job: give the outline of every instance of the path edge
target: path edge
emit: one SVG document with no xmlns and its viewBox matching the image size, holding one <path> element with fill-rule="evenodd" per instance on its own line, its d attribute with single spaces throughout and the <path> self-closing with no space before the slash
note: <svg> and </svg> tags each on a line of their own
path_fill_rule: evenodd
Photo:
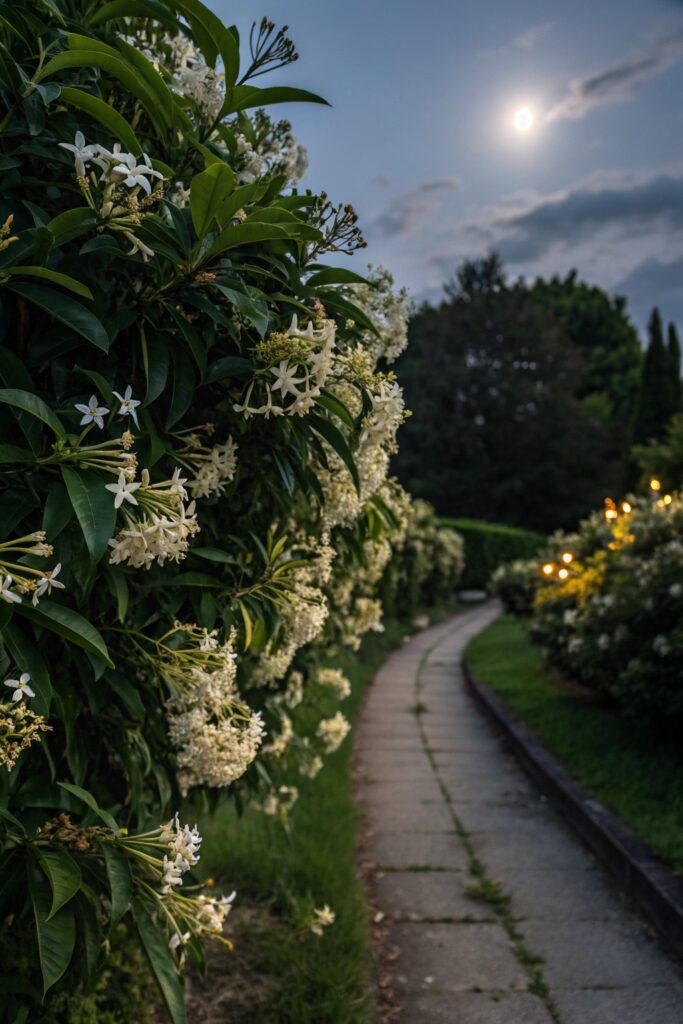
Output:
<svg viewBox="0 0 683 1024">
<path fill-rule="evenodd" d="M 645 914 L 665 945 L 679 957 L 683 958 L 683 883 L 642 841 L 635 837 L 619 818 L 588 793 L 545 748 L 533 733 L 515 719 L 505 705 L 489 687 L 476 677 L 464 658 L 462 668 L 468 689 L 480 710 L 501 732 L 504 740 L 535 784 L 561 813 L 563 818 L 612 874 L 624 892 Z"/>
</svg>

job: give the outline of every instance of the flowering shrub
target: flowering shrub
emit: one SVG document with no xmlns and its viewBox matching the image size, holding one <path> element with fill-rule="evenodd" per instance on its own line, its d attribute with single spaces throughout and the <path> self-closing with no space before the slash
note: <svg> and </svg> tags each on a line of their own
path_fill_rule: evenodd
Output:
<svg viewBox="0 0 683 1024">
<path fill-rule="evenodd" d="M 186 957 L 201 963 L 201 937 L 220 938 L 233 897 L 209 896 L 191 883 L 202 838 L 173 812 L 182 799 L 202 806 L 233 798 L 285 817 L 297 788 L 279 781 L 280 768 L 312 777 L 349 731 L 339 707 L 349 683 L 323 659 L 341 645 L 356 649 L 364 632 L 382 627 L 378 585 L 396 545 L 418 544 L 407 497 L 386 473 L 404 411 L 400 387 L 386 367 L 405 345 L 406 300 L 383 270 L 362 276 L 322 263 L 325 253 L 352 252 L 364 244 L 352 209 L 293 187 L 307 165 L 286 121 L 274 122 L 260 108 L 281 102 L 322 100 L 294 87 L 257 87 L 252 80 L 297 58 L 290 39 L 265 19 L 251 33 L 247 63 L 241 69 L 239 36 L 196 0 L 95 5 L 85 0 L 29 0 L 0 26 L 0 86 L 7 111 L 2 122 L 0 269 L 3 333 L 0 351 L 0 621 L 5 698 L 0 704 L 0 910 L 6 923 L 4 963 L 28 942 L 32 967 L 7 1005 L 11 1021 L 49 992 L 96 985 L 114 929 L 123 924 L 139 938 L 174 1024 L 185 1019 L 179 970 Z M 457 540 L 440 538 L 431 526 L 422 583 L 445 593 L 460 562 Z M 335 916 L 324 906 L 314 923 L 321 931 Z"/>
<path fill-rule="evenodd" d="M 566 674 L 612 697 L 626 712 L 673 719 L 683 716 L 683 498 L 680 494 L 657 497 L 632 499 L 619 505 L 607 500 L 604 512 L 590 516 L 575 535 L 555 535 L 544 559 L 497 574 L 496 585 L 509 610 L 518 613 L 526 610 L 529 583 L 534 576 L 532 635 Z M 522 587 L 525 594 L 524 601 L 517 600 Z"/>
</svg>

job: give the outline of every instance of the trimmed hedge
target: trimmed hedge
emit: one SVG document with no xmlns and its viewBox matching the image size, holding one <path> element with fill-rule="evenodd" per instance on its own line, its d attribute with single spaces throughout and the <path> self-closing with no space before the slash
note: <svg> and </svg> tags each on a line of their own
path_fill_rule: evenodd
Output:
<svg viewBox="0 0 683 1024">
<path fill-rule="evenodd" d="M 442 525 L 452 527 L 462 536 L 465 546 L 465 567 L 460 584 L 463 589 L 483 589 L 487 587 L 492 574 L 500 565 L 514 560 L 532 558 L 546 540 L 540 533 L 474 519 L 441 517 Z"/>
</svg>

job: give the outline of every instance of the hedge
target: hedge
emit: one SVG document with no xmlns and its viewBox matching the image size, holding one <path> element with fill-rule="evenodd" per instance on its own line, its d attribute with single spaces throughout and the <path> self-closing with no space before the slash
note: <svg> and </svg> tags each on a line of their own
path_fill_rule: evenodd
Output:
<svg viewBox="0 0 683 1024">
<path fill-rule="evenodd" d="M 516 559 L 533 557 L 544 542 L 543 536 L 535 532 L 474 519 L 441 517 L 442 525 L 454 528 L 462 536 L 465 546 L 465 566 L 461 582 L 463 588 L 483 589 L 487 587 L 492 573 L 502 564 Z"/>
</svg>

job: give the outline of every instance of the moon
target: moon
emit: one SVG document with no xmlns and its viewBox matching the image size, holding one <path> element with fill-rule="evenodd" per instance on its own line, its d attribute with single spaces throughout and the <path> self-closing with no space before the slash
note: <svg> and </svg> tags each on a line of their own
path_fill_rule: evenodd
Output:
<svg viewBox="0 0 683 1024">
<path fill-rule="evenodd" d="M 513 119 L 513 123 L 516 130 L 522 133 L 528 132 L 534 122 L 534 117 L 532 111 L 527 107 L 522 107 L 515 112 Z"/>
</svg>

